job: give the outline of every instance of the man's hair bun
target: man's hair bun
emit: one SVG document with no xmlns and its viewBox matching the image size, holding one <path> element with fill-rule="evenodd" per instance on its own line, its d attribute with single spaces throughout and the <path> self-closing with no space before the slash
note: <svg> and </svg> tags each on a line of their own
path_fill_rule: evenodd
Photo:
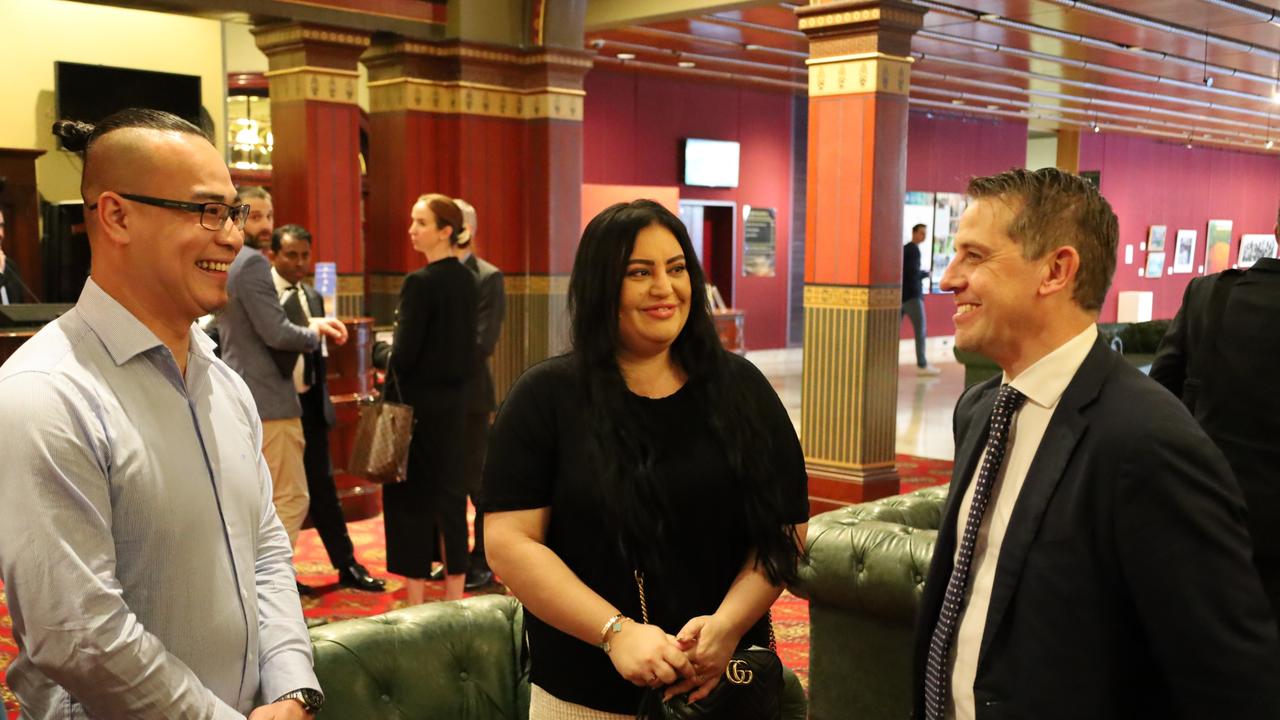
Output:
<svg viewBox="0 0 1280 720">
<path fill-rule="evenodd" d="M 72 120 L 61 120 L 54 123 L 52 127 L 53 134 L 62 139 L 63 147 L 74 152 L 82 152 L 86 150 L 89 141 L 95 130 L 95 126 L 91 124 Z"/>
</svg>

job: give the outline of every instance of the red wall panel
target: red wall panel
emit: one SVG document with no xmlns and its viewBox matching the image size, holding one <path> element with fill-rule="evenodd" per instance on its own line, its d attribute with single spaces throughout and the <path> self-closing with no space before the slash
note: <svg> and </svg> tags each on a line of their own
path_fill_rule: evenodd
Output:
<svg viewBox="0 0 1280 720">
<path fill-rule="evenodd" d="M 1177 230 L 1181 228 L 1197 231 L 1195 258 L 1197 268 L 1203 264 L 1207 223 L 1211 219 L 1233 220 L 1231 262 L 1235 262 L 1242 233 L 1272 233 L 1280 198 L 1280 157 L 1204 147 L 1186 148 L 1184 144 L 1164 142 L 1145 138 L 1104 133 L 1081 137 L 1080 170 L 1099 170 L 1102 192 L 1119 218 L 1120 239 L 1116 273 L 1100 318 L 1104 322 L 1115 321 L 1119 291 L 1140 290 L 1153 292 L 1153 318 L 1172 318 L 1177 312 L 1187 283 L 1199 273 L 1169 275 Z M 1163 277 L 1150 279 L 1137 276 L 1137 269 L 1145 265 L 1146 253 L 1138 249 L 1145 242 L 1150 225 L 1167 225 L 1166 258 Z M 1124 264 L 1124 246 L 1133 245 L 1133 265 Z"/>
<path fill-rule="evenodd" d="M 970 177 L 994 174 L 1013 168 L 1026 166 L 1027 128 L 1024 122 L 990 120 L 933 112 L 911 111 L 909 115 L 906 173 L 908 191 L 964 193 Z M 954 302 L 949 292 L 925 295 L 926 323 L 928 336 L 946 336 L 954 334 Z M 902 319 L 900 338 L 914 337 L 908 320 Z"/>
<path fill-rule="evenodd" d="M 679 150 L 683 138 L 693 137 L 740 141 L 740 186 L 735 189 L 712 189 L 681 186 L 681 198 L 734 201 L 738 205 L 735 258 L 735 304 L 747 312 L 746 341 L 750 349 L 786 346 L 787 300 L 791 217 L 792 149 L 792 94 L 671 78 L 592 69 L 586 77 L 586 102 L 583 132 L 583 182 L 620 185 L 681 185 Z M 776 276 L 769 278 L 741 277 L 742 210 L 742 205 L 776 208 Z"/>
</svg>

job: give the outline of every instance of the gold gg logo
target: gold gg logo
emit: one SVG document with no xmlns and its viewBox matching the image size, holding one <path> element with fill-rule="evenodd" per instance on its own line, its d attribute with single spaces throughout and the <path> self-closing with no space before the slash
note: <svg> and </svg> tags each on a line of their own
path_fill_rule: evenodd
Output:
<svg viewBox="0 0 1280 720">
<path fill-rule="evenodd" d="M 726 679 L 731 683 L 737 685 L 747 685 L 751 683 L 755 675 L 745 660 L 737 659 L 732 659 L 728 665 L 725 672 Z"/>
</svg>

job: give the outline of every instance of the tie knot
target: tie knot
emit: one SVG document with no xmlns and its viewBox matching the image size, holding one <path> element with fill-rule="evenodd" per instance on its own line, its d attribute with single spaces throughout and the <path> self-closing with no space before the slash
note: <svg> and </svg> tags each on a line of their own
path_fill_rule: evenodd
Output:
<svg viewBox="0 0 1280 720">
<path fill-rule="evenodd" d="M 1027 398 L 1023 393 L 1010 385 L 1002 385 L 996 398 L 993 410 L 993 415 L 998 417 L 1003 416 L 1006 420 L 1023 405 Z"/>
</svg>

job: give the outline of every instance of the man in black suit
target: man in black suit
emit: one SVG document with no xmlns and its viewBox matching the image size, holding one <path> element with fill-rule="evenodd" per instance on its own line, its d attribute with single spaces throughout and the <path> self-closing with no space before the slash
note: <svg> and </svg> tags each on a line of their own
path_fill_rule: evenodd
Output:
<svg viewBox="0 0 1280 720">
<path fill-rule="evenodd" d="M 0 248 L 0 303 L 6 305 L 24 302 L 25 294 L 17 266 Z M 2 248 L 5 238 L 5 220 L 3 209 L 0 207 L 0 247 Z"/>
<path fill-rule="evenodd" d="M 384 581 L 370 576 L 366 568 L 356 560 L 332 475 L 329 432 L 335 421 L 335 412 L 327 390 L 325 348 L 324 344 L 310 353 L 274 351 L 282 375 L 292 378 L 299 395 L 304 443 L 303 460 L 309 495 L 309 514 L 334 567 L 338 569 L 340 585 L 380 593 L 385 587 Z M 300 225 L 286 225 L 274 230 L 269 244 L 273 280 L 287 317 L 296 325 L 307 326 L 311 317 L 324 317 L 323 299 L 314 288 L 302 281 L 311 272 L 311 234 Z"/>
<path fill-rule="evenodd" d="M 466 416 L 464 424 L 465 472 L 468 491 L 473 503 L 479 490 L 491 419 L 496 407 L 495 389 L 489 364 L 500 334 L 505 312 L 504 276 L 497 267 L 477 256 L 475 252 L 475 238 L 478 226 L 475 209 L 464 200 L 455 199 L 455 203 L 463 213 L 464 229 L 455 248 L 459 260 L 475 274 L 478 292 L 477 319 L 477 340 L 475 352 L 475 370 L 466 387 Z M 477 511 L 474 523 L 474 542 L 465 584 L 467 590 L 480 589 L 494 580 L 485 555 L 483 515 Z"/>
<path fill-rule="evenodd" d="M 1255 543 L 1255 561 L 1274 610 L 1280 614 L 1280 438 L 1275 430 L 1280 412 L 1280 375 L 1276 371 L 1280 350 L 1280 259 L 1262 257 L 1247 271 L 1231 270 L 1190 281 L 1181 307 L 1159 347 L 1150 375 L 1180 398 L 1228 460 L 1244 494 L 1249 513 L 1249 527 Z M 1280 243 L 1280 215 L 1274 232 Z"/>
<path fill-rule="evenodd" d="M 939 375 L 941 370 L 927 363 L 926 344 L 927 335 L 925 309 L 922 294 L 921 282 L 930 276 L 929 272 L 921 269 L 921 253 L 919 247 L 925 240 L 927 227 L 923 224 L 913 225 L 910 242 L 903 245 L 903 270 L 901 315 L 909 318 L 913 326 L 918 369 L 918 374 L 925 376 Z"/>
<path fill-rule="evenodd" d="M 954 473 L 922 599 L 916 650 L 914 698 L 918 718 L 1072 718 L 1280 718 L 1280 645 L 1269 606 L 1252 563 L 1243 500 L 1225 459 L 1177 400 L 1099 341 L 1095 322 L 1115 267 L 1119 225 L 1107 202 L 1084 179 L 1050 168 L 1030 172 L 1019 169 L 969 182 L 971 202 L 960 220 L 954 256 L 941 285 L 956 295 L 956 346 L 992 358 L 1004 371 L 1003 377 L 972 387 L 959 399 L 954 419 L 957 452 Z"/>
</svg>

